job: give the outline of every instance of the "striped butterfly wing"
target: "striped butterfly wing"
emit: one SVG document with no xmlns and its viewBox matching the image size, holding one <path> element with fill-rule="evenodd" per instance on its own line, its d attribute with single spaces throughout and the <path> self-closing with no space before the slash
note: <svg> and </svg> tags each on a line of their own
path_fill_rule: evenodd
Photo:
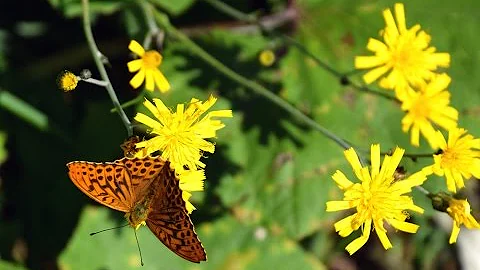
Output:
<svg viewBox="0 0 480 270">
<path fill-rule="evenodd" d="M 146 157 L 144 158 L 123 158 L 114 162 L 98 163 L 82 161 L 76 161 L 66 164 L 69 170 L 68 174 L 73 183 L 84 193 L 91 198 L 99 203 L 116 210 L 124 212 L 130 212 L 136 201 L 143 196 L 152 182 L 162 170 L 166 162 L 159 157 Z"/>
<path fill-rule="evenodd" d="M 182 197 L 182 192 L 179 187 L 179 181 L 175 175 L 175 172 L 168 167 L 170 166 L 165 166 L 158 179 L 159 188 L 154 196 L 146 222 L 147 225 L 162 243 L 175 253 L 181 257 L 192 262 L 198 263 L 201 261 L 206 261 L 206 253 L 203 246 L 198 238 L 186 209 L 184 201 Z"/>
</svg>

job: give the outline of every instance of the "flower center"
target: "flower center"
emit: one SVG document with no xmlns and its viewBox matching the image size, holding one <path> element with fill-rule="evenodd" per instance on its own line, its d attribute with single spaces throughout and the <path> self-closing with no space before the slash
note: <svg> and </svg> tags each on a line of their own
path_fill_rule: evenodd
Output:
<svg viewBox="0 0 480 270">
<path fill-rule="evenodd" d="M 407 72 L 411 71 L 417 67 L 418 67 L 419 63 L 422 58 L 423 53 L 422 49 L 418 47 L 417 43 L 417 38 L 414 34 L 410 33 L 406 33 L 403 35 L 399 36 L 397 41 L 395 45 L 393 46 L 391 54 L 391 61 L 393 68 Z"/>
<path fill-rule="evenodd" d="M 429 100 L 422 95 L 419 95 L 417 99 L 413 106 L 410 108 L 410 112 L 418 119 L 422 119 L 429 118 L 431 110 Z"/>
<path fill-rule="evenodd" d="M 145 67 L 148 68 L 154 69 L 159 67 L 162 61 L 162 56 L 156 51 L 152 50 L 145 52 L 145 53 L 142 58 L 144 63 Z"/>
<path fill-rule="evenodd" d="M 443 151 L 441 162 L 443 167 L 450 168 L 458 167 L 462 167 L 466 165 L 466 160 L 462 159 L 461 155 L 454 149 L 450 148 L 448 148 Z"/>
<path fill-rule="evenodd" d="M 417 59 L 413 53 L 412 47 L 407 44 L 400 44 L 394 52 L 392 53 L 391 58 L 394 68 L 396 68 L 400 70 L 405 70 L 410 68 L 415 65 L 415 64 L 414 60 Z"/>
</svg>

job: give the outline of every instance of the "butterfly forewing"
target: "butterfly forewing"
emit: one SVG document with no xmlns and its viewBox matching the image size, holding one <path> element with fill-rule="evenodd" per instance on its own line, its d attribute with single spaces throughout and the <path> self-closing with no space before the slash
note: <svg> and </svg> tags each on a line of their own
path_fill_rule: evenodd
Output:
<svg viewBox="0 0 480 270">
<path fill-rule="evenodd" d="M 176 178 L 175 173 L 166 166 L 159 177 L 160 185 L 151 205 L 151 210 L 146 221 L 147 225 L 160 241 L 166 245 L 172 251 L 183 258 L 196 263 L 206 260 L 206 253 L 194 229 L 194 227 L 188 215 L 179 185 L 179 180 Z"/>
<path fill-rule="evenodd" d="M 96 163 L 80 161 L 67 163 L 69 170 L 69 176 L 73 183 L 83 192 L 91 198 L 104 205 L 119 211 L 127 212 L 131 209 L 132 203 L 132 195 L 129 188 L 129 180 L 128 173 L 125 167 L 110 163 Z"/>
<path fill-rule="evenodd" d="M 153 181 L 155 180 L 162 171 L 165 165 L 165 161 L 160 157 L 147 157 L 143 158 L 125 158 L 115 161 L 114 163 L 120 166 L 127 168 L 130 178 L 131 183 L 130 187 L 134 202 L 136 202 L 143 199 Z"/>
<path fill-rule="evenodd" d="M 161 158 L 154 158 L 148 157 L 143 159 L 135 158 L 131 159 L 127 158 L 120 159 L 113 162 L 99 163 L 80 161 L 71 162 L 67 164 L 69 171 L 69 176 L 73 183 L 84 193 L 96 201 L 104 205 L 119 211 L 130 212 L 135 203 L 143 194 L 162 169 L 165 163 Z"/>
</svg>

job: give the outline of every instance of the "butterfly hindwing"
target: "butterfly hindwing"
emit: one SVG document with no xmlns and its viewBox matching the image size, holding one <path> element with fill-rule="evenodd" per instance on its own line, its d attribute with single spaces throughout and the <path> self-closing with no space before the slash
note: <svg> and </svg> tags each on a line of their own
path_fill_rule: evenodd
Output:
<svg viewBox="0 0 480 270">
<path fill-rule="evenodd" d="M 194 229 L 194 227 L 188 215 L 179 185 L 179 181 L 176 177 L 174 171 L 170 170 L 169 166 L 166 166 L 159 176 L 159 188 L 151 205 L 151 210 L 148 216 L 146 223 L 152 232 L 156 235 L 159 240 L 175 253 L 185 259 L 196 263 L 206 260 L 206 253 Z"/>
</svg>

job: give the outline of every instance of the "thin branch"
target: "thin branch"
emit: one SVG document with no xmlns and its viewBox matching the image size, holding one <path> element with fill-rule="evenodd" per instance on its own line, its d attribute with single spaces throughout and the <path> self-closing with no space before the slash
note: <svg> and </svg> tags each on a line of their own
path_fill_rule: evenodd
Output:
<svg viewBox="0 0 480 270">
<path fill-rule="evenodd" d="M 195 53 L 199 57 L 207 63 L 230 79 L 260 95 L 266 98 L 273 103 L 274 103 L 286 111 L 294 117 L 314 129 L 322 133 L 322 134 L 336 143 L 344 149 L 350 148 L 352 146 L 346 141 L 339 137 L 304 114 L 299 110 L 266 88 L 259 84 L 246 78 L 229 68 L 212 56 L 191 40 L 184 34 L 171 25 L 167 17 L 163 14 L 157 13 L 156 16 L 157 21 L 162 28 L 170 35 L 189 48 L 191 52 Z M 142 4 L 147 6 L 147 8 L 152 8 L 149 4 L 143 1 Z"/>
<path fill-rule="evenodd" d="M 106 82 L 105 88 L 107 91 L 119 115 L 127 130 L 128 137 L 129 136 L 133 135 L 133 130 L 130 121 L 125 113 L 121 107 L 118 99 L 110 81 L 102 60 L 104 56 L 99 50 L 95 42 L 91 28 L 90 18 L 89 13 L 89 4 L 88 0 L 82 0 L 83 20 L 83 26 L 86 38 L 95 63 L 99 71 L 101 77 L 104 82 Z"/>
<path fill-rule="evenodd" d="M 340 79 L 340 82 L 344 85 L 349 85 L 360 91 L 380 96 L 389 100 L 398 101 L 395 97 L 383 92 L 373 90 L 364 85 L 362 85 L 352 82 L 348 77 L 351 73 L 351 71 L 344 73 L 338 71 L 329 65 L 324 61 L 312 53 L 303 45 L 291 37 L 270 27 L 262 22 L 262 20 L 253 15 L 242 13 L 241 11 L 237 10 L 221 1 L 217 0 L 203 0 L 218 10 L 238 20 L 254 24 L 264 33 L 272 34 L 279 37 L 287 43 L 297 48 L 302 53 L 309 57 L 325 70 L 334 76 Z"/>
</svg>

